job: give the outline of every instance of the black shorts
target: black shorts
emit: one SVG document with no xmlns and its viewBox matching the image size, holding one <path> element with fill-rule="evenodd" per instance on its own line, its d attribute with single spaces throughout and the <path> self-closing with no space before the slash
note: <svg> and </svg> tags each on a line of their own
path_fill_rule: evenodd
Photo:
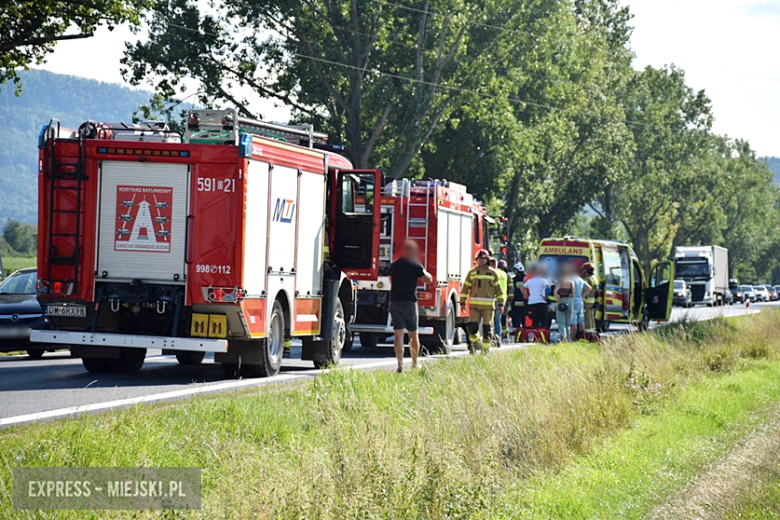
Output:
<svg viewBox="0 0 780 520">
<path fill-rule="evenodd" d="M 410 332 L 418 331 L 418 307 L 416 302 L 410 302 L 402 301 L 398 302 L 390 301 L 390 313 L 394 330 L 403 330 L 405 329 Z"/>
</svg>

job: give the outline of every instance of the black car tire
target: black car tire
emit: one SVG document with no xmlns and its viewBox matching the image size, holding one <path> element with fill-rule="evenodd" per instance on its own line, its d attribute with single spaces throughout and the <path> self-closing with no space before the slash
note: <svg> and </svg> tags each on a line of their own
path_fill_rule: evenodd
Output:
<svg viewBox="0 0 780 520">
<path fill-rule="evenodd" d="M 201 364 L 205 356 L 205 352 L 187 351 L 189 352 L 181 352 L 176 354 L 177 361 L 182 365 L 197 365 Z"/>
<path fill-rule="evenodd" d="M 104 358 L 82 358 L 82 362 L 84 367 L 88 372 L 93 373 L 102 373 L 110 371 L 109 359 Z"/>
<path fill-rule="evenodd" d="M 147 349 L 122 347 L 120 350 L 120 355 L 118 359 L 108 359 L 110 369 L 112 372 L 127 373 L 135 373 L 140 371 L 144 363 Z"/>
</svg>

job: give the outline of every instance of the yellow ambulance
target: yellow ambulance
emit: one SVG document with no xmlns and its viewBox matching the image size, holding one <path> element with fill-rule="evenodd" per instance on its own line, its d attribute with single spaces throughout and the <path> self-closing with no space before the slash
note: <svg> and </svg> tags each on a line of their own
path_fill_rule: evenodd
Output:
<svg viewBox="0 0 780 520">
<path fill-rule="evenodd" d="M 668 321 L 672 306 L 674 274 L 673 261 L 655 262 L 647 279 L 631 245 L 612 241 L 567 237 L 561 238 L 546 238 L 541 241 L 538 251 L 537 262 L 546 268 L 548 278 L 554 286 L 561 265 L 572 263 L 579 269 L 586 262 L 592 263 L 596 268 L 595 274 L 599 281 L 596 299 L 596 319 L 599 330 L 607 331 L 611 323 L 630 323 L 644 330 L 650 320 Z"/>
</svg>

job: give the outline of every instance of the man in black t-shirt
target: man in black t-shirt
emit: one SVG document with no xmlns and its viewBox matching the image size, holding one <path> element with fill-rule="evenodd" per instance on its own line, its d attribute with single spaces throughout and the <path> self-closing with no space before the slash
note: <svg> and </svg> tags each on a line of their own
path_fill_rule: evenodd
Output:
<svg viewBox="0 0 780 520">
<path fill-rule="evenodd" d="M 429 283 L 433 281 L 432 277 L 419 262 L 419 248 L 414 240 L 406 240 L 403 249 L 403 256 L 390 263 L 389 274 L 391 279 L 390 308 L 394 332 L 394 348 L 398 364 L 397 372 L 403 372 L 404 341 L 404 330 L 408 331 L 410 343 L 410 353 L 412 358 L 413 368 L 417 368 L 417 362 L 420 349 L 420 344 L 418 332 L 418 313 L 416 291 L 418 278 L 422 278 L 424 283 Z"/>
</svg>

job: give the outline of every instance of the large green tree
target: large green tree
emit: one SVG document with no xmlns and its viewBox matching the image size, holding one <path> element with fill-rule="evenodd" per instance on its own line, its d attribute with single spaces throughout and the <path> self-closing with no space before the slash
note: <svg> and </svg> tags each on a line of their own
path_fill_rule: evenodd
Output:
<svg viewBox="0 0 780 520">
<path fill-rule="evenodd" d="M 549 19 L 566 5 L 561 1 L 493 0 L 479 3 L 465 0 L 440 0 L 433 7 L 428 1 L 391 3 L 375 0 L 240 0 L 216 5 L 214 9 L 204 13 L 195 2 L 184 0 L 159 2 L 149 22 L 149 40 L 130 46 L 125 59 L 126 77 L 135 84 L 151 78 L 160 93 L 169 98 L 184 92 L 184 77 L 197 79 L 200 103 L 238 106 L 245 114 L 254 115 L 246 91 L 257 97 L 272 97 L 294 107 L 298 116 L 317 123 L 346 143 L 356 167 L 380 166 L 396 178 L 412 167 L 420 169 L 419 153 L 443 120 L 474 96 L 485 99 L 505 97 L 501 84 L 493 81 L 505 59 L 523 55 L 523 47 L 533 47 L 532 32 L 546 34 Z"/>
<path fill-rule="evenodd" d="M 688 201 L 680 194 L 701 180 L 697 160 L 707 142 L 712 120 L 709 100 L 703 91 L 695 92 L 685 84 L 683 71 L 675 67 L 660 69 L 648 67 L 631 79 L 625 104 L 626 115 L 632 131 L 635 150 L 630 162 L 627 176 L 611 188 L 610 194 L 615 216 L 622 225 L 644 265 L 648 269 L 653 259 L 666 258 L 679 228 L 682 206 Z"/>
</svg>

